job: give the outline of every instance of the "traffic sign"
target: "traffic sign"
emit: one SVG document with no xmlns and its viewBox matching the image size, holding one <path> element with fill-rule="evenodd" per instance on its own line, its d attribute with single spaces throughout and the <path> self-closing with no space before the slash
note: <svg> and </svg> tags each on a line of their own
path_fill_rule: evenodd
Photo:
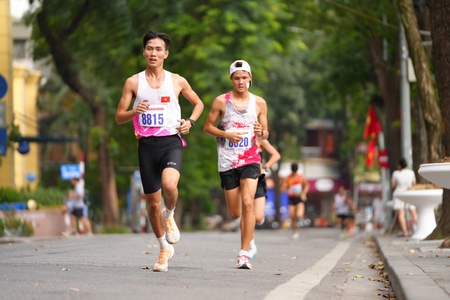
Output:
<svg viewBox="0 0 450 300">
<path fill-rule="evenodd" d="M 0 99 L 4 97 L 8 89 L 8 85 L 6 80 L 5 79 L 1 74 L 0 76 Z"/>
<path fill-rule="evenodd" d="M 80 178 L 81 176 L 80 168 L 78 164 L 62 164 L 60 167 L 61 176 L 62 180 L 70 180 L 76 177 Z"/>
<path fill-rule="evenodd" d="M 6 128 L 0 128 L 0 155 L 5 156 L 7 151 L 7 132 Z"/>
<path fill-rule="evenodd" d="M 378 164 L 379 164 L 381 168 L 383 168 L 387 169 L 389 167 L 388 154 L 386 149 L 384 149 L 380 151 L 378 155 Z"/>
</svg>

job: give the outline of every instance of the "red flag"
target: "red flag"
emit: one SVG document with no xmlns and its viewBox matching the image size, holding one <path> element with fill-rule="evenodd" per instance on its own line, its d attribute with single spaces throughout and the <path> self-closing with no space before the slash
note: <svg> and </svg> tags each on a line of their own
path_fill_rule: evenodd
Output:
<svg viewBox="0 0 450 300">
<path fill-rule="evenodd" d="M 377 139 L 373 138 L 369 140 L 367 149 L 366 160 L 366 165 L 371 169 L 373 166 L 374 158 L 376 154 L 376 140 Z"/>
<path fill-rule="evenodd" d="M 367 114 L 365 127 L 363 136 L 365 140 L 366 139 L 370 137 L 371 139 L 375 139 L 380 132 L 382 131 L 381 129 L 381 125 L 377 117 L 375 112 L 372 107 L 373 106 L 369 106 L 368 114 Z"/>
</svg>

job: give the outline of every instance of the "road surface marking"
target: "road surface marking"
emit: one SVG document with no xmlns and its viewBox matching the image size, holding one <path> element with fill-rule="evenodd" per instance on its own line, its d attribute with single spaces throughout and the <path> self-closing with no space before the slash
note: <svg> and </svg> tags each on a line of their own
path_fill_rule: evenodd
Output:
<svg viewBox="0 0 450 300">
<path fill-rule="evenodd" d="M 335 266 L 338 261 L 345 253 L 350 246 L 350 242 L 339 242 L 332 250 L 314 265 L 305 271 L 297 275 L 287 282 L 277 287 L 268 294 L 264 299 L 265 300 L 295 299 L 302 300 L 309 292 L 309 291 L 319 284 L 323 277 L 325 277 Z"/>
</svg>

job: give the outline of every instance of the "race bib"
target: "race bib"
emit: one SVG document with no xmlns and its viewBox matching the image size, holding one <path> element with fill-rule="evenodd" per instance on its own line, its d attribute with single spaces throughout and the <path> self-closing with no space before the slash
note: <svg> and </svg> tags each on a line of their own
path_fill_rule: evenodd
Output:
<svg viewBox="0 0 450 300">
<path fill-rule="evenodd" d="M 302 185 L 300 184 L 296 184 L 289 187 L 289 195 L 300 195 L 302 191 Z"/>
<path fill-rule="evenodd" d="M 230 130 L 230 132 L 240 132 L 242 137 L 242 138 L 239 142 L 235 143 L 234 143 L 228 139 L 226 139 L 225 146 L 225 148 L 230 149 L 247 149 L 251 147 L 251 131 L 247 130 Z"/>
<path fill-rule="evenodd" d="M 149 109 L 145 112 L 139 115 L 139 124 L 144 127 L 161 127 L 166 126 L 167 118 L 167 113 L 166 106 L 164 105 L 150 105 Z"/>
</svg>

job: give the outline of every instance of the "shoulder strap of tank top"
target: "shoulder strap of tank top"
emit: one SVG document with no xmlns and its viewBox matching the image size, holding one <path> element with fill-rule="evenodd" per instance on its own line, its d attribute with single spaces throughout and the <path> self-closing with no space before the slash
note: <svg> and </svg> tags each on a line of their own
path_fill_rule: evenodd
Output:
<svg viewBox="0 0 450 300">
<path fill-rule="evenodd" d="M 224 96 L 226 101 L 228 104 L 231 100 L 231 94 L 232 93 L 228 92 L 227 93 L 226 92 Z"/>
</svg>

